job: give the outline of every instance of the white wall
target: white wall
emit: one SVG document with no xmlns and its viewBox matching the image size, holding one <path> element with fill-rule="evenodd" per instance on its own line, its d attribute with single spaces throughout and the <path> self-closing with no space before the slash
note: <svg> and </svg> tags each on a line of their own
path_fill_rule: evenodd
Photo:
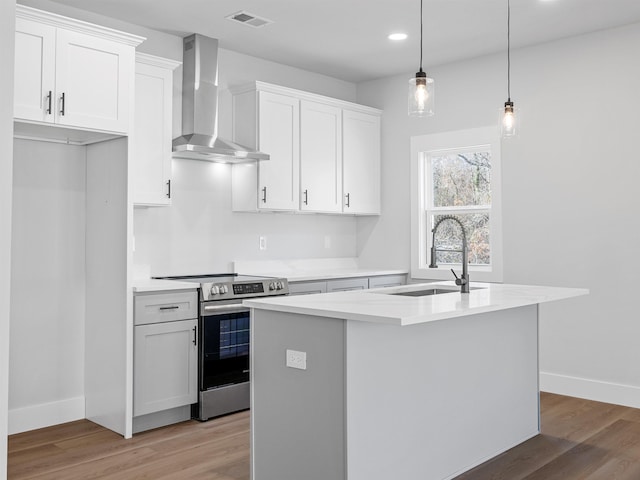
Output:
<svg viewBox="0 0 640 480">
<path fill-rule="evenodd" d="M 0 479 L 6 479 L 7 438 L 9 363 L 10 299 L 11 220 L 13 145 L 12 141 L 13 127 L 13 68 L 3 68 L 0 72 L 0 91 L 4 93 L 0 97 L 0 256 Z M 0 65 L 13 65 L 14 61 L 15 2 L 11 0 L 0 1 Z"/>
<path fill-rule="evenodd" d="M 10 367 L 9 406 L 10 411 L 9 432 L 12 433 L 42 426 L 44 422 L 59 423 L 84 417 L 84 365 L 85 231 L 85 147 L 23 140 L 14 140 L 11 302 L 11 344 Z"/>
<path fill-rule="evenodd" d="M 636 46 L 640 44 L 640 24 L 594 33 L 512 52 L 512 98 L 524 113 L 521 137 L 503 143 L 502 162 L 505 283 L 515 283 L 586 287 L 592 291 L 589 297 L 542 306 L 541 311 L 541 384 L 546 390 L 640 407 L 640 325 L 633 296 L 639 262 L 636 252 L 640 236 L 640 224 L 637 220 L 637 186 L 640 170 L 635 142 L 640 125 L 638 120 L 640 63 Z M 409 138 L 414 135 L 497 124 L 498 110 L 506 99 L 506 70 L 504 54 L 439 67 L 427 72 L 436 79 L 436 115 L 428 119 L 408 119 L 406 113 L 406 85 L 410 74 L 358 85 L 358 100 L 383 109 L 383 215 L 378 219 L 358 219 L 358 251 L 363 262 L 378 266 L 381 260 L 392 266 L 409 266 Z"/>
</svg>

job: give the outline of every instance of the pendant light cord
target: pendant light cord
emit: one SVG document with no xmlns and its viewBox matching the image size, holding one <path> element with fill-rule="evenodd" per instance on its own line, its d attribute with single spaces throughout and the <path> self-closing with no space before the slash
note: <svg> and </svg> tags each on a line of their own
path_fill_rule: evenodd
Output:
<svg viewBox="0 0 640 480">
<path fill-rule="evenodd" d="M 420 9 L 420 19 L 421 17 L 420 26 L 420 72 L 424 71 L 423 70 L 423 0 L 421 0 Z"/>
<path fill-rule="evenodd" d="M 508 4 L 507 27 L 507 35 L 508 45 L 507 52 L 508 74 L 508 99 L 509 103 L 511 101 L 510 96 L 510 0 L 508 0 Z"/>
</svg>

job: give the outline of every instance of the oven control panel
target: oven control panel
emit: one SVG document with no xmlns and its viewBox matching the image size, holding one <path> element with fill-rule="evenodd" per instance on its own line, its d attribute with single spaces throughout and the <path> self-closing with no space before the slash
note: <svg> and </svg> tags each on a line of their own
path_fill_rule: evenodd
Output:
<svg viewBox="0 0 640 480">
<path fill-rule="evenodd" d="M 260 281 L 250 282 L 210 282 L 201 284 L 202 301 L 222 300 L 238 298 L 244 298 L 257 297 L 288 294 L 288 284 L 286 279 L 275 279 L 271 278 Z"/>
<path fill-rule="evenodd" d="M 233 284 L 233 291 L 235 295 L 256 294 L 260 293 L 264 293 L 264 285 L 261 281 L 257 283 L 247 283 Z"/>
</svg>

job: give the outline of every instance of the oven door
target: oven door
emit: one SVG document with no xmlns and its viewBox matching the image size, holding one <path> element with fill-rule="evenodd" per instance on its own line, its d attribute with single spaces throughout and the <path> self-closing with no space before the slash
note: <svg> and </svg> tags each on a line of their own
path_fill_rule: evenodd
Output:
<svg viewBox="0 0 640 480">
<path fill-rule="evenodd" d="M 225 386 L 249 381 L 249 353 L 250 323 L 250 310 L 236 301 L 232 303 L 220 302 L 209 302 L 201 304 L 200 375 L 199 382 L 200 391 L 205 391 Z"/>
</svg>

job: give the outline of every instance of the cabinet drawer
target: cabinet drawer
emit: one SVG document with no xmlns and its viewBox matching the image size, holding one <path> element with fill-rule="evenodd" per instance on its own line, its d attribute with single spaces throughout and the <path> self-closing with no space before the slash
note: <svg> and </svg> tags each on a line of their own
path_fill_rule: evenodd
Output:
<svg viewBox="0 0 640 480">
<path fill-rule="evenodd" d="M 398 275 L 387 275 L 372 277 L 369 278 L 369 288 L 378 288 L 385 287 L 398 286 L 406 284 L 407 275 L 403 274 Z"/>
<path fill-rule="evenodd" d="M 172 293 L 153 294 L 137 294 L 134 299 L 134 325 L 141 325 L 197 318 L 198 314 L 198 300 L 197 291 L 184 291 Z"/>
<path fill-rule="evenodd" d="M 294 282 L 289 283 L 289 295 L 304 295 L 311 294 L 326 293 L 327 289 L 326 281 L 314 281 L 310 282 Z"/>
<path fill-rule="evenodd" d="M 356 290 L 361 290 L 368 289 L 368 277 L 363 277 L 361 278 L 352 278 L 340 280 L 331 280 L 327 281 L 327 292 L 347 291 Z"/>
</svg>

